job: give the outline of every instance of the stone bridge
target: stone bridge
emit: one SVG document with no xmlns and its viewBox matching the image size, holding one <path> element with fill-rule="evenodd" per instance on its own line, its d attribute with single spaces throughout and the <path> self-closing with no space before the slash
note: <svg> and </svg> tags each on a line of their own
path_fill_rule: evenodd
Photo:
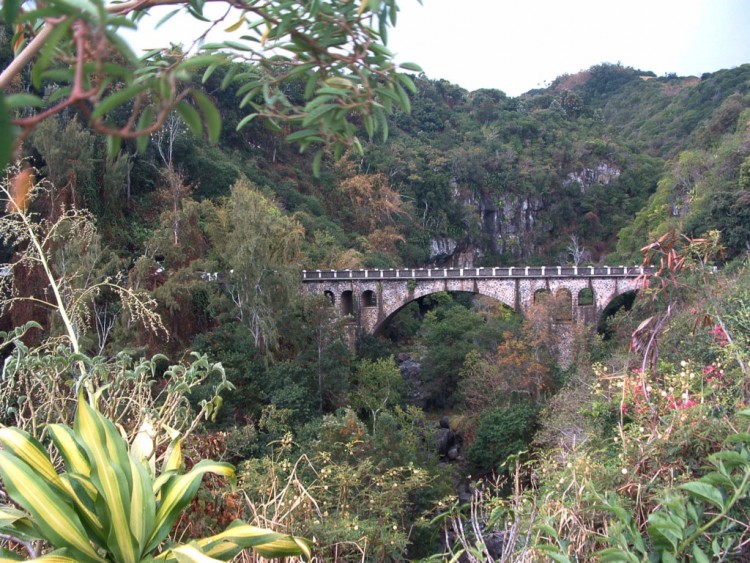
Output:
<svg viewBox="0 0 750 563">
<path fill-rule="evenodd" d="M 327 295 L 341 317 L 350 317 L 355 323 L 358 333 L 378 334 L 398 311 L 412 301 L 437 292 L 467 292 L 492 297 L 523 315 L 531 305 L 543 298 L 555 296 L 554 321 L 561 323 L 582 322 L 597 323 L 609 303 L 619 295 L 639 289 L 642 276 L 651 274 L 651 269 L 639 267 L 494 267 L 441 269 L 305 270 L 302 274 L 303 291 L 309 294 Z"/>
</svg>

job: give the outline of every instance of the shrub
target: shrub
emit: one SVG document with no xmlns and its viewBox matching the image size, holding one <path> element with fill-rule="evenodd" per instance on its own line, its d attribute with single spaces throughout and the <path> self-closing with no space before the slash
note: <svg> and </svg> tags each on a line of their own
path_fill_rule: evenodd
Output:
<svg viewBox="0 0 750 563">
<path fill-rule="evenodd" d="M 474 440 L 467 452 L 468 460 L 475 469 L 481 471 L 493 471 L 510 456 L 526 449 L 531 441 L 537 425 L 538 408 L 530 402 L 520 402 L 508 406 L 498 407 L 485 412 L 481 416 Z"/>
</svg>

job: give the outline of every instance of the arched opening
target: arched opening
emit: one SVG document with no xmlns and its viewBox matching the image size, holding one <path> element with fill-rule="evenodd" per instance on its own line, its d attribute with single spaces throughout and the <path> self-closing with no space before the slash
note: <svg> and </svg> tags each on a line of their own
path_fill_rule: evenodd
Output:
<svg viewBox="0 0 750 563">
<path fill-rule="evenodd" d="M 341 293 L 341 312 L 342 316 L 346 316 L 353 315 L 353 294 L 351 290 L 347 290 Z"/>
<path fill-rule="evenodd" d="M 638 292 L 634 291 L 628 291 L 615 297 L 604 309 L 597 325 L 597 332 L 602 335 L 604 339 L 610 338 L 614 333 L 616 329 L 613 323 L 616 319 L 617 313 L 621 311 L 629 311 L 632 307 Z"/>
<path fill-rule="evenodd" d="M 521 315 L 511 307 L 495 298 L 470 292 L 437 292 L 417 298 L 405 304 L 382 321 L 374 330 L 374 336 L 363 336 L 358 342 L 358 355 L 370 358 L 392 355 L 396 358 L 409 391 L 409 401 L 428 410 L 452 408 L 459 399 L 458 389 L 467 355 L 472 351 L 477 358 L 484 358 L 496 353 L 500 345 L 519 331 L 522 321 Z"/>
<path fill-rule="evenodd" d="M 565 288 L 559 288 L 555 294 L 554 313 L 554 320 L 559 321 L 572 321 L 572 296 L 570 291 Z"/>
<path fill-rule="evenodd" d="M 362 293 L 361 299 L 362 307 L 368 308 L 377 307 L 377 297 L 375 293 L 371 290 L 367 290 Z"/>
<path fill-rule="evenodd" d="M 335 296 L 333 292 L 329 290 L 325 290 L 327 291 L 324 291 L 324 295 L 328 300 L 332 306 L 335 305 Z"/>
<path fill-rule="evenodd" d="M 578 306 L 589 306 L 594 305 L 594 291 L 590 288 L 585 288 L 578 291 L 577 302 Z"/>
<path fill-rule="evenodd" d="M 539 289 L 534 292 L 534 297 L 533 301 L 535 305 L 549 302 L 551 296 L 551 292 L 547 289 Z"/>
</svg>

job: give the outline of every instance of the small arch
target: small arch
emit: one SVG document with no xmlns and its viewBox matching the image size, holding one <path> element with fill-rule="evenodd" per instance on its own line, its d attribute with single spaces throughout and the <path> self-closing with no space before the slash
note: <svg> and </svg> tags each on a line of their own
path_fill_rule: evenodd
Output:
<svg viewBox="0 0 750 563">
<path fill-rule="evenodd" d="M 351 290 L 347 290 L 342 292 L 340 301 L 341 311 L 342 316 L 346 316 L 353 315 L 353 293 Z"/>
<path fill-rule="evenodd" d="M 559 288 L 555 295 L 554 319 L 557 321 L 572 321 L 573 317 L 572 314 L 572 293 L 566 288 Z"/>
<path fill-rule="evenodd" d="M 539 289 L 534 292 L 533 301 L 535 305 L 544 303 L 549 301 L 551 296 L 551 292 L 547 289 Z"/>
<path fill-rule="evenodd" d="M 325 290 L 324 292 L 324 296 L 328 299 L 331 305 L 334 306 L 335 304 L 335 296 L 333 292 L 329 290 Z"/>
<path fill-rule="evenodd" d="M 377 297 L 375 293 L 371 290 L 367 290 L 362 293 L 361 300 L 362 306 L 369 308 L 377 306 Z"/>
<path fill-rule="evenodd" d="M 578 292 L 577 301 L 578 306 L 589 306 L 594 305 L 594 291 L 590 288 L 583 288 Z"/>
</svg>

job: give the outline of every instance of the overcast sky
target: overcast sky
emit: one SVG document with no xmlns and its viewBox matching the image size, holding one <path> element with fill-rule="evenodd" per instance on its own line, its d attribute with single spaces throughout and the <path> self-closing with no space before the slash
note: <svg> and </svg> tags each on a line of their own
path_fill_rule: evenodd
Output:
<svg viewBox="0 0 750 563">
<path fill-rule="evenodd" d="M 416 0 L 399 0 L 400 10 L 397 25 L 389 34 L 389 48 L 396 53 L 399 61 L 419 63 L 429 78 L 444 78 L 467 89 L 496 88 L 514 96 L 549 83 L 561 74 L 576 72 L 602 62 L 620 63 L 661 75 L 674 72 L 681 76 L 694 75 L 750 63 L 750 0 L 423 0 L 423 6 Z M 148 24 L 142 26 L 133 42 L 142 47 L 162 46 L 166 40 L 188 43 L 201 32 L 190 33 L 198 22 L 188 17 L 180 21 L 173 20 L 155 32 L 147 30 Z M 159 15 L 149 19 L 154 25 Z M 175 28 L 183 32 L 175 37 Z"/>
<path fill-rule="evenodd" d="M 750 0 L 425 0 L 421 7 L 416 0 L 400 0 L 399 20 L 395 29 L 391 31 L 389 45 L 401 61 L 418 62 L 430 78 L 444 78 L 467 89 L 496 88 L 514 96 L 550 82 L 560 74 L 576 72 L 602 62 L 610 62 L 652 71 L 659 75 L 674 72 L 680 75 L 697 75 L 750 62 Z"/>
</svg>

